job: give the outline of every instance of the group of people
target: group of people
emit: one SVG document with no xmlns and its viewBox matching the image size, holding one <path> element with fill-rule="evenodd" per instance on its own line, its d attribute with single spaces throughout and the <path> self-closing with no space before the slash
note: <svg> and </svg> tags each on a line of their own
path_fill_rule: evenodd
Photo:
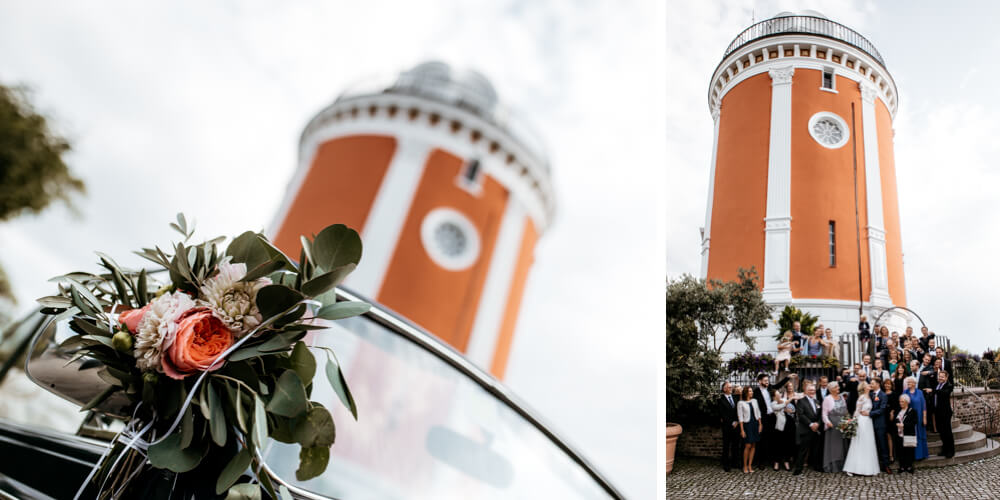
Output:
<svg viewBox="0 0 1000 500">
<path fill-rule="evenodd" d="M 890 464 L 898 463 L 897 472 L 914 472 L 913 462 L 929 457 L 927 432 L 938 432 L 941 440 L 940 456 L 951 458 L 955 453 L 951 422 L 952 418 L 951 395 L 953 389 L 950 361 L 944 359 L 943 349 L 934 345 L 934 334 L 923 328 L 923 338 L 915 338 L 910 327 L 902 337 L 881 327 L 877 336 L 868 335 L 863 344 L 869 351 L 852 368 L 845 368 L 831 381 L 825 375 L 817 380 L 798 380 L 796 373 L 789 374 L 772 386 L 769 373 L 758 374 L 755 386 L 734 387 L 728 382 L 723 384 L 718 406 L 723 437 L 722 467 L 727 471 L 737 466 L 745 473 L 754 473 L 754 466 L 780 468 L 800 474 L 806 464 L 819 472 L 840 472 L 869 476 L 881 472 L 893 474 Z M 818 326 L 811 337 L 799 337 L 810 347 L 814 338 L 825 349 L 825 330 Z M 847 439 L 839 427 L 846 418 L 856 419 L 856 433 Z M 784 339 L 791 339 L 792 348 L 802 349 L 800 340 L 796 342 L 794 332 L 786 332 Z M 780 373 L 776 362 L 775 379 Z"/>
</svg>

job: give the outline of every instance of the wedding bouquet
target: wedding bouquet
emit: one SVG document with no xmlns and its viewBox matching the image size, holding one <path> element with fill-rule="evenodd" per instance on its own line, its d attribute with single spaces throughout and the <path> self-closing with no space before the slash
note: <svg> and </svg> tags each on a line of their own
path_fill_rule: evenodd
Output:
<svg viewBox="0 0 1000 500">
<path fill-rule="evenodd" d="M 841 420 L 837 426 L 837 429 L 842 433 L 843 437 L 848 439 L 852 438 L 856 435 L 857 431 L 857 418 L 848 418 L 846 417 Z"/>
<path fill-rule="evenodd" d="M 111 395 L 122 394 L 128 402 L 126 428 L 111 444 L 108 452 L 88 479 L 99 485 L 100 498 L 117 497 L 129 489 L 131 481 L 149 467 L 183 474 L 201 467 L 211 469 L 217 495 L 225 492 L 259 498 L 261 486 L 274 498 L 287 496 L 287 489 L 263 473 L 261 449 L 269 439 L 301 445 L 297 478 L 305 481 L 325 471 L 336 432 L 330 410 L 309 399 L 318 362 L 303 339 L 310 331 L 325 329 L 323 322 L 365 313 L 371 306 L 358 302 L 336 302 L 334 289 L 358 264 L 363 246 L 357 233 L 343 225 L 331 225 L 310 239 L 301 237 L 302 251 L 295 263 L 260 234 L 245 231 L 222 249 L 223 237 L 188 246 L 192 233 L 181 213 L 171 226 L 184 236 L 170 254 L 157 247 L 136 252 L 160 269 L 126 270 L 108 256 L 98 253 L 103 274 L 76 272 L 54 278 L 60 293 L 39 299 L 45 313 L 67 318 L 74 334 L 59 346 L 75 353 L 74 358 L 104 364 L 99 374 L 110 386 L 82 408 L 98 410 Z M 326 349 L 326 375 L 339 398 L 357 420 L 357 408 L 333 351 Z M 257 484 L 233 484 L 248 470 L 254 472 Z M 163 283 L 154 283 L 157 274 L 165 274 Z"/>
</svg>

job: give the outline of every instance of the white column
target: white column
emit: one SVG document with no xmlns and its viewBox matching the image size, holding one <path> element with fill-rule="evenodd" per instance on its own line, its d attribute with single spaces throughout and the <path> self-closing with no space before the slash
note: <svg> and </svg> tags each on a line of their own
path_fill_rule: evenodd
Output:
<svg viewBox="0 0 1000 500">
<path fill-rule="evenodd" d="M 864 136 L 864 152 L 868 218 L 867 225 L 871 285 L 872 287 L 870 301 L 874 306 L 891 306 L 891 300 L 888 290 L 886 249 L 877 129 L 874 102 L 878 95 L 877 88 L 865 82 L 859 84 L 862 97 L 862 124 Z"/>
<path fill-rule="evenodd" d="M 507 304 L 525 230 L 526 215 L 524 210 L 516 200 L 510 199 L 501 220 L 497 238 L 490 261 L 484 288 L 478 306 L 472 331 L 466 351 L 466 356 L 483 369 L 488 371 L 492 363 L 500 330 Z"/>
<path fill-rule="evenodd" d="M 790 302 L 792 297 L 790 287 L 790 241 L 791 219 L 790 207 L 791 185 L 791 89 L 794 68 L 788 67 L 768 71 L 772 81 L 771 114 L 768 165 L 768 175 L 765 226 L 765 252 L 763 294 L 767 302 Z"/>
<path fill-rule="evenodd" d="M 708 270 L 712 217 L 712 213 L 714 201 L 714 189 L 716 169 L 719 129 L 720 107 L 717 105 L 712 107 L 711 111 L 714 122 L 713 144 L 710 168 L 710 175 L 708 191 L 708 197 L 704 229 L 702 235 L 702 244 L 701 253 L 702 257 L 701 268 L 701 277 L 706 279 Z"/>
<path fill-rule="evenodd" d="M 358 268 L 345 280 L 345 284 L 359 293 L 374 299 L 380 290 L 421 179 L 432 145 L 426 141 L 400 135 L 397 139 L 397 148 L 360 234 L 364 245 L 362 260 Z"/>
</svg>

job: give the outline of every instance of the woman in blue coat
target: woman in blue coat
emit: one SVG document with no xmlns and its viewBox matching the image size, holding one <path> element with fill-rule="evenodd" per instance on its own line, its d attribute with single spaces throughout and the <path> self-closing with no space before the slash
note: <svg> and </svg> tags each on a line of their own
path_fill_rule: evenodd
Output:
<svg viewBox="0 0 1000 500">
<path fill-rule="evenodd" d="M 916 411 L 917 419 L 916 436 L 917 434 L 917 446 L 914 452 L 914 459 L 919 460 L 926 459 L 929 455 L 927 442 L 926 425 L 927 421 L 926 402 L 921 391 L 917 390 L 917 383 L 915 378 L 911 376 L 906 378 L 906 389 L 903 393 L 909 396 L 910 400 L 910 407 Z"/>
</svg>

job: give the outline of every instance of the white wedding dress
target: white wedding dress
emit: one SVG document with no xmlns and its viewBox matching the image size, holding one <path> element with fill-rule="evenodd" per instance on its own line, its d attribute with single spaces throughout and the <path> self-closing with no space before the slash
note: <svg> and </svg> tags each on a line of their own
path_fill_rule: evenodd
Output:
<svg viewBox="0 0 1000 500">
<path fill-rule="evenodd" d="M 853 474 L 868 476 L 877 475 L 880 471 L 873 425 L 870 417 L 861 414 L 862 411 L 869 412 L 872 408 L 872 403 L 869 397 L 865 396 L 857 401 L 857 407 L 854 415 L 857 420 L 857 432 L 851 440 L 847 456 L 843 467 L 844 471 Z"/>
</svg>

